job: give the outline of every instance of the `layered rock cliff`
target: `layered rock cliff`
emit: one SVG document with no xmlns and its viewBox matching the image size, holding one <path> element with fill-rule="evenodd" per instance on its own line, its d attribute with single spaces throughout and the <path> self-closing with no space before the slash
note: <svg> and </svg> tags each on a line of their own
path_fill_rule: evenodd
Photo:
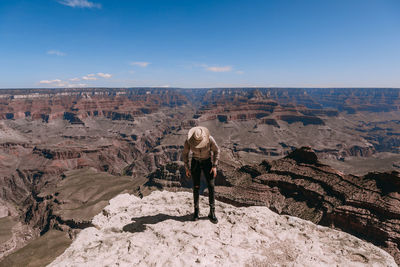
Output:
<svg viewBox="0 0 400 267">
<path fill-rule="evenodd" d="M 25 118 L 40 119 L 47 122 L 53 119 L 62 118 L 72 123 L 82 124 L 81 119 L 90 116 L 99 117 L 105 117 L 114 120 L 128 120 L 133 121 L 135 116 L 152 113 L 162 107 L 171 107 L 180 106 L 188 102 L 186 98 L 182 95 L 173 90 L 150 88 L 138 89 L 140 88 L 128 89 L 103 89 L 99 88 L 93 89 L 86 88 L 84 89 L 36 89 L 2 90 L 0 93 L 0 119 L 14 119 Z"/>
<path fill-rule="evenodd" d="M 242 124 L 246 122 L 253 122 L 253 132 L 267 131 L 276 133 L 276 138 L 266 138 L 261 143 L 266 145 L 265 149 L 254 150 L 255 153 L 264 154 L 271 156 L 283 156 L 294 148 L 305 144 L 312 145 L 320 156 L 327 159 L 334 158 L 342 161 L 348 157 L 368 157 L 381 152 L 399 153 L 400 134 L 398 121 L 400 102 L 398 89 L 333 89 L 257 88 L 221 88 L 218 89 L 183 91 L 186 97 L 199 107 L 191 120 L 187 122 L 191 126 L 199 124 Z M 295 143 L 301 139 L 305 140 L 301 143 Z"/>
</svg>

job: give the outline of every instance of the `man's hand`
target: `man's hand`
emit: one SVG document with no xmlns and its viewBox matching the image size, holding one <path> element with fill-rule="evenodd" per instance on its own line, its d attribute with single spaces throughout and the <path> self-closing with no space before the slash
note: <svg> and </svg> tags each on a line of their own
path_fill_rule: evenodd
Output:
<svg viewBox="0 0 400 267">
<path fill-rule="evenodd" d="M 185 166 L 186 176 L 188 178 L 192 177 L 191 176 L 190 170 L 186 167 Z"/>
<path fill-rule="evenodd" d="M 216 167 L 212 167 L 211 172 L 210 170 L 210 174 L 213 174 L 213 178 L 215 178 L 217 174 L 217 168 Z"/>
</svg>

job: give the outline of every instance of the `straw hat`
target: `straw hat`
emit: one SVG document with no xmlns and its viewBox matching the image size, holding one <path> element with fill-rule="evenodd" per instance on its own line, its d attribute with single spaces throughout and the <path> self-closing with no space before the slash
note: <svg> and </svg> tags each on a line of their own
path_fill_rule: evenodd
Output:
<svg viewBox="0 0 400 267">
<path fill-rule="evenodd" d="M 188 141 L 190 145 L 191 146 L 197 148 L 202 148 L 206 146 L 209 142 L 209 135 L 210 137 L 209 131 L 206 127 L 198 126 L 190 129 L 188 133 Z"/>
</svg>

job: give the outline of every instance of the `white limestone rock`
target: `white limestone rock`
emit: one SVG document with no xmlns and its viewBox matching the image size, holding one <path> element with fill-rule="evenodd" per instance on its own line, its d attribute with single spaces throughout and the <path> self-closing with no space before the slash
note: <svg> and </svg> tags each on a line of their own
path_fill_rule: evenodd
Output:
<svg viewBox="0 0 400 267">
<path fill-rule="evenodd" d="M 181 192 L 156 191 L 142 199 L 125 193 L 114 198 L 101 214 L 94 217 L 93 222 L 95 226 L 83 230 L 69 248 L 49 266 L 397 266 L 393 258 L 388 253 L 373 245 L 348 234 L 325 227 L 294 217 L 275 214 L 266 207 L 248 207 L 238 208 L 216 201 L 216 210 L 219 223 L 214 225 L 207 219 L 208 211 L 208 199 L 201 197 L 201 220 L 194 222 L 190 220 L 193 207 L 191 193 Z"/>
</svg>

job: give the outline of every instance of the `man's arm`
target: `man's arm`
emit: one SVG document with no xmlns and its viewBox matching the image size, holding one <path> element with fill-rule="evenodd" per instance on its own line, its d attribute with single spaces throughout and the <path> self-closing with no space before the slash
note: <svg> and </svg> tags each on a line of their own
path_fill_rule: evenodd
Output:
<svg viewBox="0 0 400 267">
<path fill-rule="evenodd" d="M 182 155 L 184 163 L 185 166 L 188 171 L 189 169 L 189 157 L 190 147 L 188 141 L 186 140 L 184 144 L 184 147 Z"/>
<path fill-rule="evenodd" d="M 188 140 L 187 141 L 186 139 L 185 144 L 183 147 L 183 152 L 182 154 L 184 164 L 185 162 L 185 167 L 186 177 L 190 177 L 189 164 L 189 156 L 190 148 Z"/>
<path fill-rule="evenodd" d="M 213 157 L 212 161 L 213 167 L 216 167 L 218 163 L 220 154 L 220 150 L 215 140 L 211 135 L 210 137 L 211 150 L 213 153 Z"/>
</svg>

